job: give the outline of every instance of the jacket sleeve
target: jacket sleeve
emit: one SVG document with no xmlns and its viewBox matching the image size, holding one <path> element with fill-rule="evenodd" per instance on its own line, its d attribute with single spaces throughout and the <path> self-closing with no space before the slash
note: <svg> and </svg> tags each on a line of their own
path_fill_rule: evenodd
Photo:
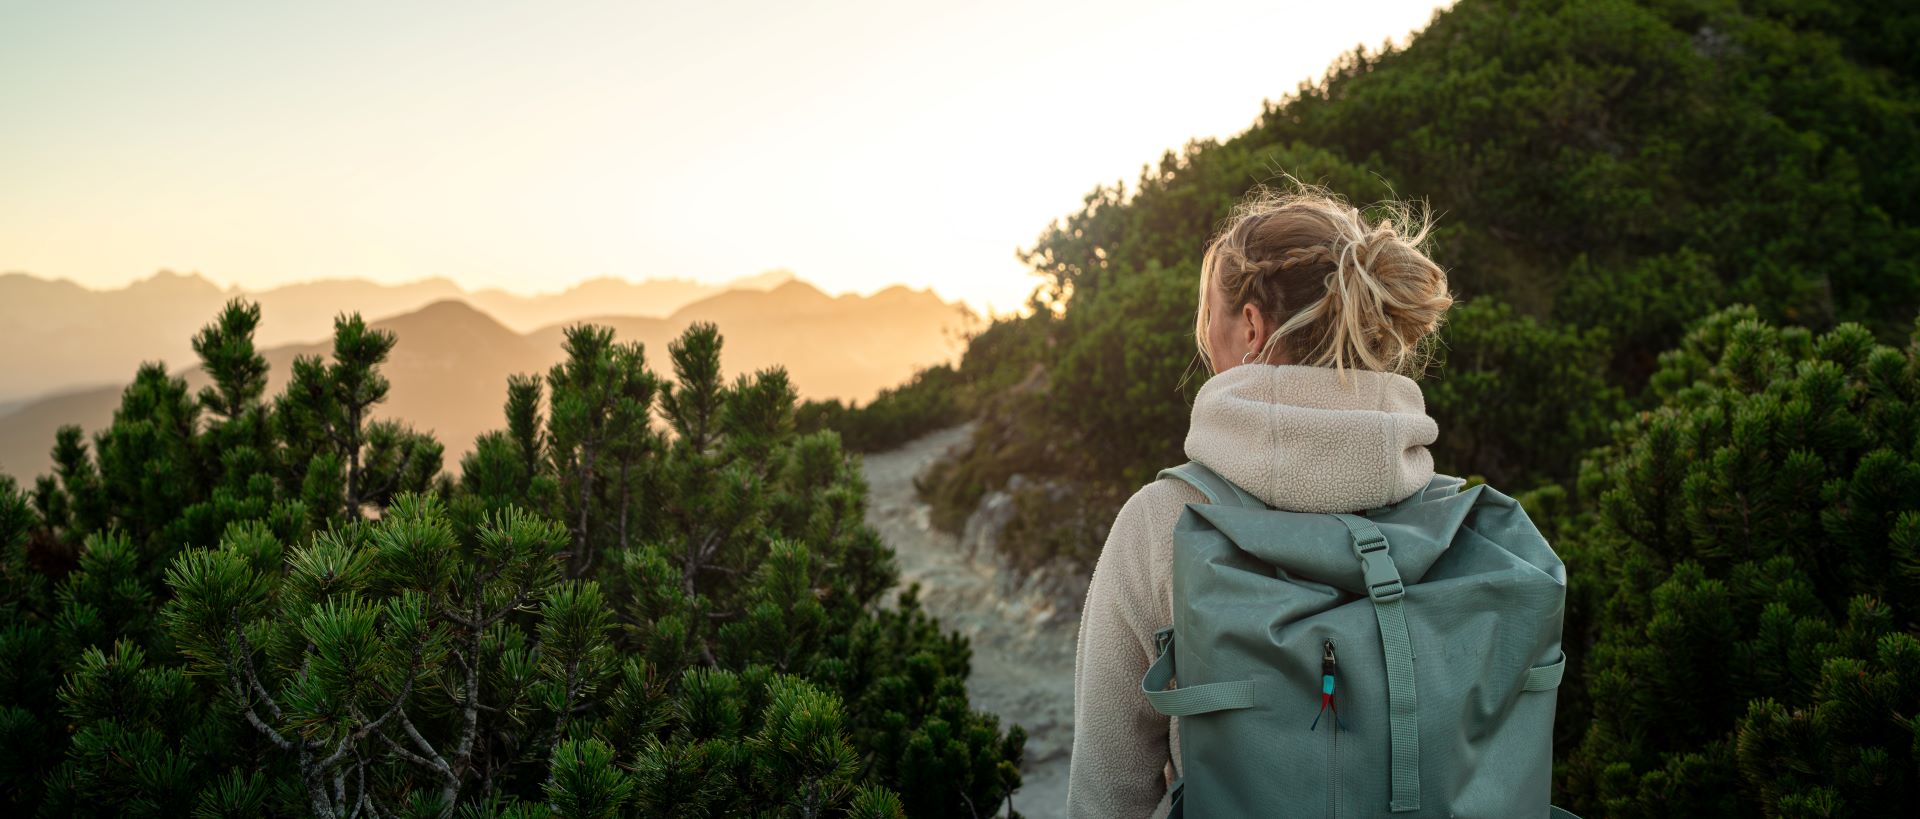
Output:
<svg viewBox="0 0 1920 819">
<path fill-rule="evenodd" d="M 1151 662 L 1152 634 L 1171 623 L 1170 579 L 1172 527 L 1187 500 L 1201 500 L 1198 493 L 1174 481 L 1159 481 L 1140 490 L 1121 509 L 1099 556 L 1083 609 L 1076 651 L 1074 733 L 1068 788 L 1068 815 L 1074 819 L 1145 819 L 1162 811 L 1172 759 L 1169 718 L 1151 709 L 1140 690 L 1140 681 Z"/>
</svg>

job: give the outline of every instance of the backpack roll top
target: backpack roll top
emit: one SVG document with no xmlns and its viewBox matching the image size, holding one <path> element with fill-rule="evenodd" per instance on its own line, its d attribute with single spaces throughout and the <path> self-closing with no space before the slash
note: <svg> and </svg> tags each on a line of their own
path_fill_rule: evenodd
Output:
<svg viewBox="0 0 1920 819">
<path fill-rule="evenodd" d="M 1199 487 L 1210 502 L 1189 504 L 1176 524 L 1173 581 L 1174 622 L 1142 686 L 1151 705 L 1180 719 L 1183 811 L 1195 817 L 1316 816 L 1516 817 L 1548 815 L 1555 694 L 1564 666 L 1560 640 L 1565 600 L 1565 568 L 1516 502 L 1491 488 L 1443 475 L 1399 503 L 1349 516 L 1272 510 L 1196 462 L 1161 474 Z"/>
</svg>

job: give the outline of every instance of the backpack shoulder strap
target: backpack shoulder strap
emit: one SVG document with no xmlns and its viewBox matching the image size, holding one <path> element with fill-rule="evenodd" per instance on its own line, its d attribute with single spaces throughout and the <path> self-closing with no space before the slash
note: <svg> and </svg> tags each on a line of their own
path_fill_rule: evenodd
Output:
<svg viewBox="0 0 1920 819">
<path fill-rule="evenodd" d="M 1156 478 L 1176 478 L 1193 486 L 1205 496 L 1210 504 L 1256 509 L 1268 509 L 1264 503 L 1197 461 L 1190 461 L 1183 465 L 1161 470 Z"/>
</svg>

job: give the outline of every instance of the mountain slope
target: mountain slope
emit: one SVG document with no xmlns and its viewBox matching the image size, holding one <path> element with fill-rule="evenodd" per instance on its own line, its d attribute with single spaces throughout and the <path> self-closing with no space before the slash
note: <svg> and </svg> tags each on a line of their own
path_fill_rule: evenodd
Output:
<svg viewBox="0 0 1920 819">
<path fill-rule="evenodd" d="M 717 286 L 686 279 L 651 279 L 635 283 L 616 278 L 593 279 L 556 293 L 526 296 L 495 289 L 468 292 L 448 278 L 431 278 L 393 286 L 354 279 L 326 279 L 255 291 L 221 287 L 199 275 L 163 271 L 119 289 L 95 290 L 64 280 L 49 280 L 23 273 L 0 274 L 0 402 L 12 402 L 90 386 L 116 383 L 126 377 L 131 363 L 146 360 L 183 361 L 192 358 L 190 337 L 226 300 L 241 295 L 260 304 L 266 319 L 256 340 L 262 347 L 306 343 L 328 338 L 335 315 L 349 309 L 373 320 L 399 315 L 439 301 L 455 299 L 474 305 L 517 333 L 589 315 L 666 316 L 692 302 L 734 289 L 767 290 L 794 279 L 789 271 L 775 271 Z"/>
<path fill-rule="evenodd" d="M 614 327 L 622 339 L 642 341 L 654 366 L 662 366 L 667 344 L 695 321 L 713 322 L 724 332 L 725 360 L 746 372 L 776 365 L 784 366 L 805 397 L 865 401 L 880 389 L 904 382 L 918 369 L 953 357 L 971 320 L 955 306 L 947 304 L 929 291 L 889 288 L 866 298 L 852 294 L 832 297 L 801 281 L 790 281 L 769 291 L 731 291 L 688 305 L 665 319 L 599 316 L 585 320 Z M 538 348 L 558 350 L 565 325 L 552 325 L 528 335 Z"/>
<path fill-rule="evenodd" d="M 619 339 L 641 341 L 652 368 L 668 372 L 667 344 L 695 321 L 713 321 L 724 333 L 728 375 L 785 365 L 802 397 L 867 401 L 878 390 L 904 381 L 920 368 L 952 359 L 971 320 L 969 314 L 926 291 L 886 291 L 873 297 L 829 296 L 802 282 L 789 282 L 764 293 L 748 291 L 723 294 L 686 307 L 665 318 L 614 316 L 585 319 L 614 328 Z M 443 300 L 408 313 L 371 322 L 377 328 L 394 332 L 399 340 L 384 370 L 393 388 L 376 415 L 402 419 L 434 434 L 448 449 L 447 467 L 452 469 L 479 433 L 502 426 L 506 378 L 515 373 L 542 373 L 561 360 L 564 322 L 522 335 L 462 300 Z M 62 424 L 78 424 L 89 432 L 107 425 L 118 402 L 121 385 L 81 389 L 26 402 L 0 417 L 0 471 L 25 479 L 46 470 L 55 432 Z M 283 344 L 266 349 L 270 395 L 280 392 L 296 355 L 329 355 L 330 343 Z M 207 381 L 197 367 L 176 368 L 196 388 Z M 123 366 L 123 379 L 131 374 L 139 359 L 131 358 Z M 191 353 L 167 361 L 192 361 Z M 268 327 L 275 316 L 263 308 Z"/>
</svg>

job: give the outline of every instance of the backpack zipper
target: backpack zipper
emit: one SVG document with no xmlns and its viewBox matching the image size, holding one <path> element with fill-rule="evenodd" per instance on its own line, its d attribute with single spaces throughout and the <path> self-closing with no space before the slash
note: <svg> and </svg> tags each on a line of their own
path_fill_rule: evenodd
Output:
<svg viewBox="0 0 1920 819">
<path fill-rule="evenodd" d="M 1337 728 L 1330 732 L 1330 754 L 1331 780 L 1329 788 L 1330 814 L 1330 819 L 1339 819 L 1341 811 L 1341 770 L 1338 739 L 1340 732 Z"/>
<path fill-rule="evenodd" d="M 1339 716 L 1334 696 L 1336 681 L 1337 659 L 1334 641 L 1330 637 L 1323 642 L 1322 671 L 1322 699 L 1320 711 L 1309 730 L 1316 730 L 1321 718 L 1329 711 L 1333 712 L 1333 719 L 1329 734 L 1328 819 L 1338 819 L 1340 812 L 1341 773 L 1338 737 L 1345 723 Z"/>
</svg>

